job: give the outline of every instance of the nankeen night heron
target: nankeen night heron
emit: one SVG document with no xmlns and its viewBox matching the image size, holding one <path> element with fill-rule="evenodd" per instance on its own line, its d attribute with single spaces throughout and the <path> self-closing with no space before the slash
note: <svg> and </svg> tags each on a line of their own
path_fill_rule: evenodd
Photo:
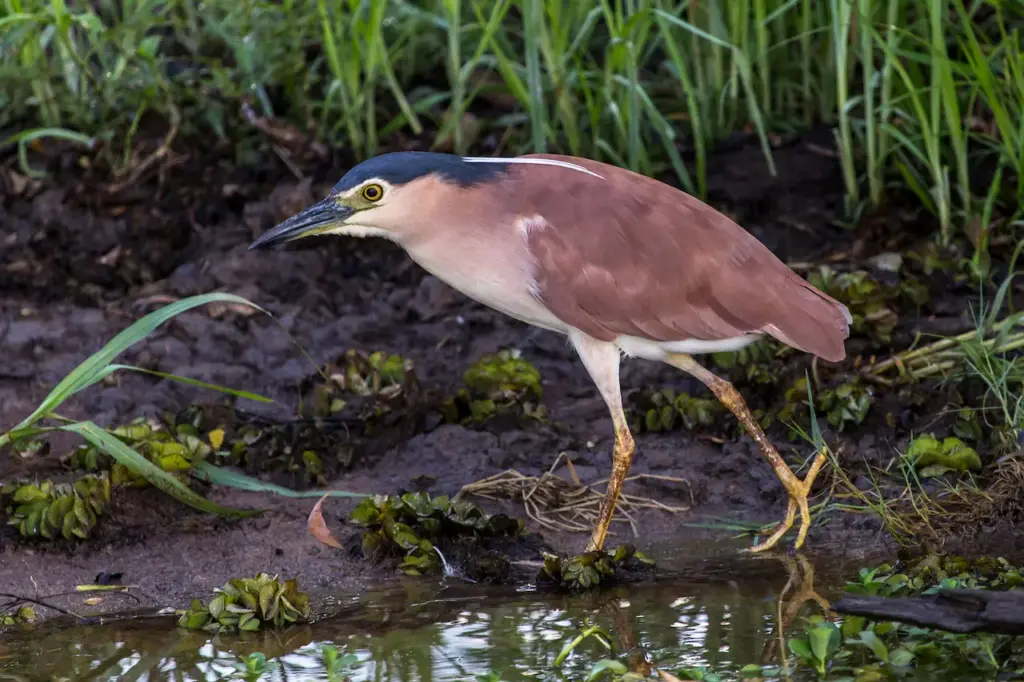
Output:
<svg viewBox="0 0 1024 682">
<path fill-rule="evenodd" d="M 613 467 L 587 550 L 602 549 L 635 448 L 622 406 L 618 369 L 621 354 L 667 363 L 699 379 L 737 417 L 770 463 L 789 495 L 786 517 L 754 551 L 771 549 L 792 526 L 798 509 L 802 520 L 794 547 L 802 547 L 810 522 L 808 495 L 825 457 L 819 452 L 803 481 L 789 469 L 731 383 L 706 370 L 692 355 L 742 349 L 765 335 L 831 362 L 843 360 L 851 317 L 845 306 L 808 284 L 742 227 L 701 201 L 664 183 L 618 167 L 586 159 L 546 154 L 506 158 L 465 157 L 427 152 L 399 152 L 376 156 L 350 169 L 325 198 L 261 235 L 249 248 L 256 249 L 319 234 L 384 237 L 398 243 L 423 268 L 467 296 L 523 322 L 567 335 L 607 405 L 614 427 Z"/>
</svg>

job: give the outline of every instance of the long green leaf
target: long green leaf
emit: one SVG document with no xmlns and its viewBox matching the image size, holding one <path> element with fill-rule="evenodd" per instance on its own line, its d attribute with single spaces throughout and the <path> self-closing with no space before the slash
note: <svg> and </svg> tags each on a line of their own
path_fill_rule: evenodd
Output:
<svg viewBox="0 0 1024 682">
<path fill-rule="evenodd" d="M 255 393 L 231 388 L 183 376 L 143 368 L 131 365 L 111 364 L 106 368 L 112 372 L 120 370 L 127 370 L 151 375 L 189 385 L 213 390 L 238 397 L 264 403 L 274 403 L 272 399 Z"/>
<path fill-rule="evenodd" d="M 291 498 L 319 498 L 323 496 L 361 498 L 371 496 L 367 493 L 360 493 L 338 490 L 325 491 L 321 490 L 296 491 L 271 483 L 265 482 L 238 472 L 216 466 L 204 460 L 196 461 L 193 472 L 196 477 L 214 484 L 254 492 L 267 492 Z"/>
<path fill-rule="evenodd" d="M 108 432 L 100 428 L 90 421 L 85 421 L 59 427 L 60 429 L 77 434 L 130 470 L 142 476 L 150 483 L 181 502 L 199 510 L 221 516 L 240 517 L 247 517 L 260 514 L 264 510 L 245 510 L 226 507 L 216 504 L 193 491 L 170 474 L 151 462 Z"/>
<path fill-rule="evenodd" d="M 226 293 L 210 293 L 182 299 L 159 309 L 143 317 L 118 334 L 101 349 L 85 360 L 62 380 L 57 385 L 35 410 L 11 431 L 16 431 L 29 426 L 57 408 L 73 394 L 95 383 L 111 373 L 107 365 L 121 353 L 153 332 L 161 324 L 174 317 L 195 307 L 214 302 L 230 302 L 249 306 L 268 314 L 263 308 L 239 296 Z M 10 440 L 7 433 L 0 437 L 0 448 Z"/>
</svg>

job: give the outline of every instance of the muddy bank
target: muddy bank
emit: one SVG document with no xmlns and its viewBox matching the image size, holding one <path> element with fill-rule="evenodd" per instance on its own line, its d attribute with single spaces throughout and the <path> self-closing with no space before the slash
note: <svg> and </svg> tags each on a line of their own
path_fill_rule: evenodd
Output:
<svg viewBox="0 0 1024 682">
<path fill-rule="evenodd" d="M 293 340 L 321 364 L 351 348 L 400 354 L 412 360 L 423 391 L 443 396 L 455 390 L 466 367 L 483 354 L 514 346 L 541 372 L 550 424 L 483 429 L 428 420 L 396 443 L 386 434 L 360 442 L 354 452 L 323 452 L 331 487 L 363 492 L 417 490 L 453 495 L 464 485 L 510 468 L 535 477 L 548 469 L 560 453 L 567 453 L 584 484 L 604 479 L 610 471 L 611 429 L 605 406 L 569 346 L 555 334 L 527 327 L 467 299 L 412 264 L 396 246 L 375 240 L 324 238 L 282 251 L 249 253 L 246 247 L 256 235 L 324 194 L 345 169 L 340 163 L 307 169 L 307 177 L 298 180 L 277 161 L 249 171 L 194 158 L 115 195 L 96 189 L 98 181 L 67 171 L 46 182 L 24 181 L 8 159 L 0 220 L 4 233 L 0 264 L 0 423 L 7 429 L 31 411 L 54 383 L 133 320 L 175 298 L 219 290 L 238 294 L 268 309 L 288 332 L 258 313 L 214 307 L 178 316 L 120 359 L 126 363 L 260 393 L 276 400 L 272 406 L 241 400 L 235 406 L 277 421 L 295 418 L 301 382 L 314 371 Z M 360 556 L 319 545 L 303 528 L 312 502 L 217 489 L 210 498 L 225 504 L 272 508 L 261 517 L 234 522 L 205 517 L 150 488 L 118 490 L 95 536 L 83 543 L 27 543 L 7 526 L 0 531 L 0 584 L 13 593 L 43 595 L 64 591 L 103 572 L 117 572 L 155 603 L 180 605 L 235 576 L 267 571 L 295 577 L 308 589 L 350 587 L 395 575 L 367 565 Z M 721 153 L 711 165 L 712 203 L 731 213 L 788 263 L 865 263 L 877 253 L 904 248 L 923 233 L 921 218 L 896 214 L 850 231 L 833 223 L 842 202 L 841 178 L 835 158 L 821 150 L 831 139 L 824 130 L 776 149 L 779 176 L 770 178 L 755 143 Z M 685 478 L 689 485 L 655 481 L 627 483 L 627 491 L 691 510 L 674 514 L 650 510 L 637 513 L 638 539 L 622 524 L 613 543 L 630 540 L 642 547 L 679 546 L 701 539 L 723 540 L 726 553 L 750 540 L 728 541 L 728 531 L 681 525 L 719 517 L 766 522 L 782 517 L 786 500 L 782 487 L 750 439 L 703 429 L 639 434 L 633 473 Z M 142 375 L 123 375 L 110 385 L 93 388 L 62 408 L 63 415 L 110 425 L 221 398 L 208 392 Z M 893 426 L 880 417 L 829 437 L 848 460 L 865 466 L 889 458 L 894 442 L 928 415 L 926 407 L 903 412 Z M 808 551 L 845 553 L 886 546 L 877 522 L 864 516 L 833 515 L 810 531 Z M 935 297 L 925 315 L 902 317 L 893 344 L 919 330 L 968 329 L 963 293 L 951 289 Z M 668 367 L 632 360 L 622 367 L 624 393 L 660 386 L 703 395 L 696 382 Z M 0 479 L 53 476 L 61 471 L 55 457 L 22 459 L 0 458 Z M 582 550 L 587 537 L 534 527 L 552 548 Z M 794 466 L 810 453 L 805 443 L 787 443 L 784 427 L 769 432 Z M 326 505 L 327 521 L 340 529 L 352 502 L 333 500 Z M 487 508 L 522 515 L 521 505 L 486 502 Z M 849 343 L 851 358 L 874 347 L 863 338 Z M 52 455 L 64 454 L 71 441 L 54 438 Z M 284 474 L 280 482 L 296 486 L 304 482 Z"/>
</svg>

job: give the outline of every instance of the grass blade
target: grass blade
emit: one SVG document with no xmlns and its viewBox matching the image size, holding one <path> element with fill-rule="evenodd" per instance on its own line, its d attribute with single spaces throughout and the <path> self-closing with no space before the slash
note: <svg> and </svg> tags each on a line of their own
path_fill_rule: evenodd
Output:
<svg viewBox="0 0 1024 682">
<path fill-rule="evenodd" d="M 660 9 L 655 9 L 655 15 L 662 18 L 669 24 L 680 27 L 713 44 L 731 51 L 734 61 L 734 67 L 738 70 L 739 80 L 736 87 L 741 83 L 747 98 L 748 114 L 756 130 L 769 171 L 772 176 L 776 176 L 777 172 L 761 111 L 758 105 L 753 83 L 752 70 L 749 60 L 739 47 L 707 32 L 679 18 Z"/>
<path fill-rule="evenodd" d="M 192 490 L 168 473 L 129 447 L 110 433 L 100 428 L 90 421 L 85 421 L 58 427 L 62 430 L 77 434 L 130 470 L 142 476 L 151 484 L 183 503 L 204 512 L 229 517 L 247 517 L 260 514 L 264 510 L 243 510 L 221 506 L 205 498 Z"/>
<path fill-rule="evenodd" d="M 128 370 L 151 375 L 185 384 L 217 391 L 237 397 L 251 400 L 262 403 L 275 403 L 272 399 L 255 393 L 231 388 L 195 379 L 129 365 L 113 364 L 108 366 L 110 373 L 120 370 Z"/>
<path fill-rule="evenodd" d="M 290 498 L 316 498 L 325 496 L 358 498 L 369 497 L 369 493 L 359 493 L 340 490 L 325 491 L 321 490 L 296 491 L 243 474 L 239 472 L 219 467 L 205 460 L 200 460 L 195 463 L 193 474 L 198 478 L 214 484 L 252 492 L 267 492 Z"/>
<path fill-rule="evenodd" d="M 539 41 L 540 33 L 543 29 L 543 14 L 541 0 L 525 0 L 524 21 L 525 25 L 525 58 L 527 82 L 529 97 L 529 111 L 531 122 L 531 152 L 542 153 L 547 151 L 547 137 L 546 132 L 547 110 L 544 100 L 540 63 L 540 48 Z"/>
<path fill-rule="evenodd" d="M 58 383 L 37 408 L 11 431 L 16 431 L 29 426 L 57 408 L 73 394 L 95 383 L 109 374 L 108 363 L 130 347 L 150 334 L 159 326 L 168 320 L 195 307 L 214 302 L 228 302 L 249 306 L 268 314 L 263 308 L 239 296 L 225 293 L 211 293 L 186 298 L 167 305 L 143 317 L 118 334 L 101 349 L 88 358 Z M 0 448 L 10 442 L 9 433 L 0 435 Z"/>
</svg>

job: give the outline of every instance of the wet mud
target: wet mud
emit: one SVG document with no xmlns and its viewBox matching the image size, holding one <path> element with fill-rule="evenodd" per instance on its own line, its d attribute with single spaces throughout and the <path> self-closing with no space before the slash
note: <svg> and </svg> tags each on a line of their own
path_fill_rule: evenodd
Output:
<svg viewBox="0 0 1024 682">
<path fill-rule="evenodd" d="M 406 431 L 352 439 L 345 423 L 316 423 L 329 488 L 387 494 L 413 489 L 452 496 L 467 484 L 512 468 L 528 476 L 540 476 L 565 452 L 583 483 L 598 482 L 610 473 L 611 427 L 604 404 L 569 345 L 555 334 L 532 328 L 475 303 L 419 269 L 397 246 L 378 240 L 325 238 L 270 252 L 246 251 L 255 236 L 322 196 L 347 167 L 343 160 L 309 165 L 299 178 L 272 155 L 261 167 L 241 168 L 193 149 L 169 166 L 116 193 L 56 153 L 51 159 L 52 177 L 36 182 L 18 174 L 15 158 L 4 161 L 0 227 L 0 425 L 7 429 L 30 412 L 58 380 L 137 317 L 177 298 L 215 291 L 238 293 L 273 313 L 278 323 L 249 310 L 212 306 L 180 315 L 126 353 L 119 361 L 267 395 L 275 404 L 233 401 L 247 415 L 280 423 L 297 419 L 302 384 L 315 370 L 296 342 L 320 365 L 351 349 L 398 353 L 414 361 L 417 380 L 427 396 L 454 392 L 466 367 L 483 354 L 514 346 L 541 372 L 549 424 L 478 427 L 446 424 L 425 416 Z M 13 528 L 0 528 L 0 583 L 6 592 L 40 596 L 64 592 L 103 573 L 121 573 L 147 606 L 180 605 L 235 576 L 268 572 L 298 578 L 301 587 L 314 590 L 357 586 L 399 577 L 353 552 L 322 546 L 304 528 L 313 499 L 296 500 L 218 488 L 203 491 L 218 503 L 270 509 L 259 517 L 230 521 L 199 514 L 149 487 L 116 490 L 109 511 L 88 542 L 23 542 Z M 835 223 L 842 205 L 842 181 L 828 131 L 818 131 L 775 148 L 779 175 L 771 177 L 754 140 L 718 152 L 710 165 L 711 203 L 732 215 L 788 263 L 867 263 L 878 253 L 902 250 L 928 234 L 927 219 L 898 209 L 853 231 Z M 715 552 L 731 553 L 751 543 L 726 530 L 688 525 L 722 517 L 766 523 L 782 517 L 787 503 L 784 490 L 750 438 L 703 429 L 638 434 L 633 473 L 686 479 L 688 485 L 654 478 L 627 482 L 626 491 L 690 511 L 641 510 L 634 515 L 639 535 L 617 522 L 610 543 L 632 542 L 653 556 L 711 542 Z M 211 392 L 144 375 L 126 374 L 75 397 L 60 413 L 106 425 L 225 400 Z M 902 410 L 893 427 L 880 416 L 829 438 L 849 461 L 867 467 L 891 456 L 893 446 L 929 413 L 924 406 Z M 891 546 L 875 520 L 865 516 L 834 514 L 811 530 L 806 551 L 857 556 Z M 908 343 L 915 332 L 952 333 L 970 328 L 963 292 L 946 288 L 922 315 L 902 315 L 892 344 Z M 621 370 L 624 393 L 662 386 L 705 396 L 702 386 L 670 367 L 632 359 Z M 71 438 L 54 437 L 49 457 L 0 458 L 0 480 L 63 475 L 57 458 L 75 444 Z M 527 519 L 527 525 L 554 551 L 582 551 L 588 535 L 545 529 Z M 324 505 L 326 523 L 343 538 L 353 501 L 331 498 Z M 811 453 L 807 443 L 786 440 L 786 428 L 775 426 L 769 432 L 794 467 Z M 473 499 L 489 510 L 522 515 L 522 504 Z M 850 358 L 878 350 L 863 338 L 850 339 Z M 310 484 L 288 473 L 258 472 L 295 488 Z M 92 611 L 133 606 L 111 597 Z M 292 448 L 302 450 L 312 430 L 304 428 Z M 807 358 L 795 358 L 794 372 L 809 366 Z M 1021 543 L 1012 536 L 1000 535 L 998 543 Z M 563 460 L 556 474 L 570 478 Z M 81 596 L 63 602 L 81 606 Z"/>
</svg>

